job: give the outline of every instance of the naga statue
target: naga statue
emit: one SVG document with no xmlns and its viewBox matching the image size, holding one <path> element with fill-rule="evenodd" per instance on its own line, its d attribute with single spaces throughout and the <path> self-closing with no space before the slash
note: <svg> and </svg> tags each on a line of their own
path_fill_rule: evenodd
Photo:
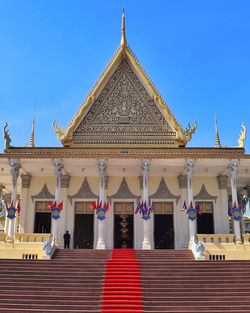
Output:
<svg viewBox="0 0 250 313">
<path fill-rule="evenodd" d="M 8 123 L 6 122 L 5 126 L 3 128 L 3 135 L 5 142 L 4 151 L 6 150 L 10 147 L 12 146 L 10 145 L 11 141 L 10 134 L 8 128 Z"/>
<path fill-rule="evenodd" d="M 242 122 L 242 128 L 238 141 L 238 147 L 243 148 L 244 148 L 244 141 L 246 140 L 247 134 L 247 130 L 244 122 Z"/>
<path fill-rule="evenodd" d="M 187 128 L 185 129 L 184 134 L 187 141 L 190 141 L 192 138 L 192 136 L 195 132 L 197 127 L 197 123 L 196 120 L 192 126 L 190 123 L 189 123 Z"/>
</svg>

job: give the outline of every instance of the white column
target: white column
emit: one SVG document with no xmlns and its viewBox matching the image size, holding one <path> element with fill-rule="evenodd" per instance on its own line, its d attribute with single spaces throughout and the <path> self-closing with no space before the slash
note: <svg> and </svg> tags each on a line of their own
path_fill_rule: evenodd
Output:
<svg viewBox="0 0 250 313">
<path fill-rule="evenodd" d="M 59 159 L 55 159 L 54 161 L 53 159 L 54 173 L 56 177 L 55 199 L 55 201 L 57 206 L 60 202 L 60 198 L 61 182 L 61 178 L 63 166 L 62 161 Z M 60 218 L 56 220 L 54 219 L 52 219 L 52 233 L 54 240 L 59 247 L 59 232 L 60 222 Z"/>
<path fill-rule="evenodd" d="M 229 225 L 228 206 L 228 193 L 227 188 L 228 180 L 228 176 L 224 175 L 220 175 L 217 177 L 219 188 L 219 192 L 220 198 L 218 202 L 219 202 L 220 218 L 218 221 L 217 226 L 218 233 L 223 233 L 228 234 L 229 232 Z"/>
<path fill-rule="evenodd" d="M 239 166 L 239 160 L 231 160 L 231 162 L 229 168 L 231 180 L 231 184 L 232 200 L 232 208 L 234 204 L 235 202 L 236 204 L 236 206 L 239 207 L 238 203 L 237 190 L 237 177 Z M 235 239 L 236 243 L 241 243 L 241 239 L 240 222 L 233 219 L 233 223 L 234 229 Z"/>
<path fill-rule="evenodd" d="M 105 177 L 106 165 L 104 160 L 99 160 L 98 163 L 98 171 L 100 180 L 99 193 L 99 201 L 101 201 L 102 205 L 104 204 L 105 200 Z M 101 220 L 98 219 L 98 236 L 96 249 L 105 249 L 106 247 L 104 238 L 105 234 L 105 219 L 101 221 Z"/>
<path fill-rule="evenodd" d="M 58 238 L 60 239 L 60 248 L 63 248 L 63 236 L 67 229 L 68 231 L 69 229 L 70 233 L 72 239 L 73 237 L 73 233 L 66 224 L 66 220 L 67 212 L 69 209 L 68 190 L 69 185 L 70 181 L 70 176 L 68 175 L 61 175 L 61 185 L 60 198 L 63 203 L 63 210 L 61 211 L 60 218 L 60 226 Z M 70 247 L 72 247 L 73 241 L 71 238 L 70 242 Z"/>
<path fill-rule="evenodd" d="M 20 166 L 19 160 L 15 159 L 11 159 L 9 163 L 10 165 L 10 171 L 12 178 L 12 187 L 11 202 L 11 206 L 14 207 L 16 206 L 17 186 L 17 182 L 19 174 Z M 15 222 L 15 218 L 9 220 L 8 231 L 7 236 L 7 240 L 9 241 L 13 241 L 14 231 Z"/>
<path fill-rule="evenodd" d="M 22 184 L 21 195 L 21 202 L 20 204 L 21 208 L 19 222 L 19 233 L 24 233 L 26 228 L 26 215 L 28 204 L 29 195 L 29 191 L 31 179 L 31 175 L 25 174 L 27 175 L 21 175 Z"/>
<path fill-rule="evenodd" d="M 189 226 L 186 211 L 183 211 L 179 209 L 177 211 L 177 221 L 176 225 L 178 233 L 178 240 L 175 248 L 180 249 L 186 249 L 188 248 L 189 238 Z M 187 199 L 187 176 L 185 175 L 179 175 L 178 178 L 179 187 L 180 191 L 180 199 L 178 204 L 177 202 L 177 208 L 182 208 L 185 201 L 186 203 Z"/>
<path fill-rule="evenodd" d="M 195 160 L 191 159 L 188 159 L 185 167 L 185 171 L 187 176 L 187 189 L 188 187 L 187 194 L 187 207 L 189 207 L 192 201 L 194 207 L 193 198 L 193 171 L 195 163 Z M 193 220 L 190 220 L 189 218 L 189 238 L 190 242 L 193 242 L 195 237 L 197 233 L 197 219 Z"/>
<path fill-rule="evenodd" d="M 148 179 L 150 168 L 150 162 L 146 160 L 143 160 L 141 166 L 143 181 L 143 188 L 142 199 L 144 204 L 146 202 L 147 206 L 149 201 L 148 194 Z M 143 249 L 147 250 L 152 248 L 152 246 L 150 242 L 150 225 L 149 221 L 151 220 L 143 220 L 143 238 L 142 249 Z"/>
</svg>

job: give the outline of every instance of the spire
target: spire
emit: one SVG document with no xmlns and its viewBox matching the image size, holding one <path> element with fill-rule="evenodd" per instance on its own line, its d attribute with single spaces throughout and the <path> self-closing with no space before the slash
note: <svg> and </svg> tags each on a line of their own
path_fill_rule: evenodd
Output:
<svg viewBox="0 0 250 313">
<path fill-rule="evenodd" d="M 122 14 L 122 25 L 121 29 L 122 31 L 122 35 L 120 45 L 123 49 L 124 48 L 127 46 L 126 34 L 125 19 L 125 12 L 123 7 Z"/>
<path fill-rule="evenodd" d="M 31 138 L 30 136 L 29 144 L 26 146 L 31 147 L 35 147 L 34 133 L 35 123 L 35 115 L 33 118 L 32 125 Z"/>
<path fill-rule="evenodd" d="M 215 125 L 216 135 L 215 144 L 215 148 L 221 148 L 220 138 L 219 136 L 218 123 L 216 113 L 215 114 Z"/>
</svg>

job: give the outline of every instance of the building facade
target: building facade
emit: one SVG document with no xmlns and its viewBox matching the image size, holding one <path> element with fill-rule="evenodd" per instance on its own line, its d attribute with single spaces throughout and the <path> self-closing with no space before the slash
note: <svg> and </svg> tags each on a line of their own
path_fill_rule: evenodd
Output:
<svg viewBox="0 0 250 313">
<path fill-rule="evenodd" d="M 190 148 L 186 147 L 196 129 L 196 123 L 183 129 L 145 72 L 127 43 L 125 28 L 125 18 L 123 13 L 121 43 L 116 53 L 67 128 L 63 131 L 57 122 L 53 123 L 54 130 L 62 144 L 62 148 L 35 147 L 33 136 L 29 147 L 14 147 L 10 145 L 10 138 L 6 124 L 4 134 L 6 144 L 4 153 L 0 155 L 0 181 L 8 208 L 15 207 L 16 200 L 20 200 L 20 212 L 15 212 L 15 217 L 10 219 L 3 205 L 1 221 L 3 230 L 11 240 L 15 233 L 52 233 L 57 241 L 62 244 L 63 235 L 68 229 L 72 237 L 71 247 L 84 248 L 110 249 L 116 247 L 133 247 L 137 249 L 180 249 L 187 248 L 190 240 L 194 240 L 196 234 L 227 234 L 233 231 L 237 242 L 245 231 L 243 219 L 243 195 L 250 196 L 250 156 L 245 154 L 244 143 L 246 132 L 244 126 L 237 148 L 221 148 L 217 132 L 215 148 Z M 241 209 L 230 217 L 228 213 L 228 202 L 231 209 Z"/>
</svg>

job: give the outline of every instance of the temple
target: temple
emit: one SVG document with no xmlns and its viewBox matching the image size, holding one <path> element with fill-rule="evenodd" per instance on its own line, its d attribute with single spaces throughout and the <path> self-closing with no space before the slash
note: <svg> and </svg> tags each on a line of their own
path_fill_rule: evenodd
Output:
<svg viewBox="0 0 250 313">
<path fill-rule="evenodd" d="M 205 257 L 246 258 L 250 258 L 248 251 L 249 239 L 248 230 L 248 220 L 244 215 L 250 195 L 250 155 L 245 153 L 244 144 L 246 137 L 246 129 L 244 123 L 237 147 L 221 147 L 217 120 L 215 146 L 208 148 L 190 148 L 186 145 L 191 141 L 197 127 L 196 122 L 183 128 L 142 67 L 129 45 L 126 37 L 125 16 L 123 11 L 121 40 L 117 51 L 67 127 L 63 129 L 58 121 L 53 122 L 54 131 L 62 147 L 39 147 L 35 146 L 34 123 L 29 144 L 24 147 L 12 147 L 7 122 L 4 128 L 5 147 L 4 153 L 0 154 L 0 192 L 1 228 L 0 239 L 1 257 L 17 257 L 24 258 L 31 255 L 40 258 L 42 254 L 49 255 L 52 241 L 58 247 L 63 247 L 63 234 L 68 230 L 71 235 L 71 248 L 90 249 L 133 248 L 138 249 L 192 249 L 194 242 L 201 242 L 206 252 Z M 40 242 L 46 242 L 40 251 Z"/>
</svg>

